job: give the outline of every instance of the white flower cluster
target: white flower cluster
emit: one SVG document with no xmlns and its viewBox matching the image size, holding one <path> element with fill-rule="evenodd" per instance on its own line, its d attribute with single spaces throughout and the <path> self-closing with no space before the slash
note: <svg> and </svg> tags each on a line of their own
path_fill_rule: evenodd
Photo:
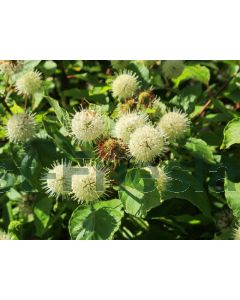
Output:
<svg viewBox="0 0 240 300">
<path fill-rule="evenodd" d="M 6 133 L 10 141 L 16 143 L 24 143 L 31 139 L 35 136 L 36 132 L 36 124 L 34 120 L 34 116 L 32 114 L 26 113 L 22 113 L 20 114 L 16 114 L 10 117 L 7 123 L 6 128 Z"/>
<path fill-rule="evenodd" d="M 51 196 L 57 196 L 55 197 L 64 196 L 62 197 L 72 196 L 75 201 L 88 203 L 99 199 L 105 194 L 108 187 L 109 187 L 108 172 L 103 170 L 98 169 L 94 166 L 87 165 L 83 167 L 74 167 L 70 164 L 64 162 L 59 163 L 54 163 L 52 168 L 48 169 L 47 174 L 42 178 L 43 182 L 43 186 L 47 193 Z"/>
<path fill-rule="evenodd" d="M 22 69 L 23 65 L 23 61 L 19 60 L 0 60 L 0 73 L 4 74 L 8 76 L 13 75 L 11 74 L 16 73 L 18 72 Z"/>
<path fill-rule="evenodd" d="M 160 130 L 158 130 L 150 125 L 146 125 L 144 126 L 139 128 L 134 131 L 131 136 L 128 145 L 130 153 L 136 160 L 137 162 L 142 163 L 148 163 L 152 161 L 157 156 L 163 153 L 165 146 L 165 138 L 163 134 Z"/>
<path fill-rule="evenodd" d="M 134 157 L 137 162 L 142 163 L 147 163 L 153 161 L 155 157 L 156 157 L 163 153 L 165 149 L 166 140 L 169 140 L 171 142 L 175 141 L 183 137 L 186 133 L 189 126 L 189 121 L 186 115 L 178 111 L 172 111 L 164 114 L 158 123 L 156 128 L 149 124 L 148 119 L 142 114 L 135 112 L 124 114 L 118 119 L 115 125 L 115 134 L 117 138 L 122 140 L 126 144 L 128 145 L 129 151 L 131 156 Z"/>
<path fill-rule="evenodd" d="M 105 120 L 104 117 L 97 112 L 93 110 L 83 110 L 79 112 L 76 112 L 72 119 L 71 124 L 71 130 L 73 138 L 78 142 L 91 142 L 95 141 L 106 134 L 107 132 L 107 125 Z"/>
<path fill-rule="evenodd" d="M 139 86 L 137 75 L 130 71 L 123 71 L 123 73 L 120 73 L 115 79 L 112 84 L 112 87 L 113 97 L 122 99 L 132 97 L 137 90 Z"/>
<path fill-rule="evenodd" d="M 86 167 L 87 171 L 87 175 L 73 175 L 72 180 L 72 192 L 75 200 L 79 202 L 86 202 L 88 203 L 96 200 L 102 197 L 105 193 L 109 185 L 109 182 L 107 178 L 107 173 L 102 170 L 98 170 L 94 167 L 92 166 L 88 166 Z"/>
<path fill-rule="evenodd" d="M 50 196 L 66 196 L 68 193 L 67 188 L 68 190 L 68 185 L 71 179 L 72 170 L 71 165 L 64 162 L 59 163 L 55 162 L 52 166 L 51 169 L 48 169 L 48 173 L 43 177 L 43 186 L 44 188 Z"/>
<path fill-rule="evenodd" d="M 41 87 L 42 83 L 41 77 L 41 73 L 38 71 L 29 71 L 20 77 L 16 82 L 15 87 L 19 94 L 27 96 L 30 96 L 37 92 Z"/>
<path fill-rule="evenodd" d="M 163 115 L 158 124 L 158 128 L 162 130 L 165 134 L 169 141 L 175 141 L 183 137 L 186 133 L 188 129 L 189 125 L 189 121 L 186 114 L 179 111 L 173 111 L 167 113 Z"/>
<path fill-rule="evenodd" d="M 112 91 L 113 97 L 126 101 L 133 101 L 133 110 L 123 114 L 116 121 L 114 129 L 113 146 L 120 145 L 120 149 L 115 151 L 117 156 L 124 148 L 124 155 L 126 148 L 132 160 L 142 165 L 149 164 L 153 162 L 157 162 L 165 151 L 167 142 L 173 143 L 185 136 L 189 126 L 189 121 L 186 115 L 179 111 L 172 111 L 166 112 L 166 109 L 162 109 L 160 100 L 156 101 L 151 90 L 145 90 L 137 96 L 139 84 L 137 75 L 130 71 L 122 71 L 115 79 L 112 84 Z M 87 174 L 75 174 L 73 165 L 61 162 L 53 164 L 44 178 L 44 187 L 50 196 L 71 196 L 79 202 L 89 202 L 94 201 L 103 196 L 109 185 L 108 175 L 105 171 L 99 170 L 93 166 L 86 166 L 87 170 Z M 93 109 L 89 108 L 76 112 L 72 117 L 69 127 L 70 134 L 75 142 L 79 143 L 80 146 L 85 143 L 103 142 L 104 139 L 113 137 L 109 133 L 109 124 L 105 116 L 101 113 Z M 10 141 L 16 143 L 24 143 L 36 136 L 36 124 L 33 115 L 26 113 L 16 114 L 10 117 L 6 124 L 7 134 Z M 32 95 L 40 89 L 42 84 L 41 75 L 38 71 L 29 71 L 17 79 L 15 86 L 18 92 L 23 95 L 28 96 Z M 170 78 L 176 77 L 182 72 L 184 65 L 182 61 L 165 61 L 162 68 L 165 77 Z M 145 96 L 151 104 L 158 112 L 161 111 L 157 117 L 157 122 L 151 123 L 149 118 L 144 113 L 139 111 L 143 107 L 135 105 L 137 98 L 143 105 L 148 105 L 147 101 L 143 102 Z M 166 187 L 168 179 L 164 169 L 158 167 L 155 171 L 150 170 L 151 174 L 156 180 L 159 191 L 163 191 Z M 108 155 L 105 148 L 98 143 L 98 154 L 100 153 L 107 157 L 112 158 L 114 151 Z M 120 65 L 128 62 L 115 61 L 111 63 L 120 69 Z M 98 190 L 98 182 L 102 182 L 101 188 Z M 154 61 L 149 61 L 149 66 L 156 63 Z M 114 150 L 110 146 L 109 150 Z"/>
<path fill-rule="evenodd" d="M 129 141 L 130 135 L 137 129 L 145 125 L 147 120 L 147 117 L 141 114 L 133 112 L 134 113 L 130 113 L 124 114 L 120 117 L 116 123 L 115 128 L 115 133 L 117 138 L 122 140 L 124 143 L 128 143 Z"/>
</svg>

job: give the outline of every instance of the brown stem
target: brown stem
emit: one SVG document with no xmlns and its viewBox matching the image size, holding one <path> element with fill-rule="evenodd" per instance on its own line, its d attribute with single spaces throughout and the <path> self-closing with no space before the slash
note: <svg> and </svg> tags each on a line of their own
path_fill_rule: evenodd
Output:
<svg viewBox="0 0 240 300">
<path fill-rule="evenodd" d="M 6 98 L 2 98 L 2 103 L 6 110 L 11 114 L 13 114 L 8 106 L 5 101 Z"/>
<path fill-rule="evenodd" d="M 218 97 L 228 85 L 231 81 L 232 79 L 236 77 L 238 73 L 236 73 L 228 79 L 220 88 L 214 95 L 211 95 L 201 110 L 193 119 L 198 119 L 196 118 L 201 117 L 205 114 L 204 113 L 208 107 L 209 107 L 212 102 L 212 99 Z"/>
</svg>

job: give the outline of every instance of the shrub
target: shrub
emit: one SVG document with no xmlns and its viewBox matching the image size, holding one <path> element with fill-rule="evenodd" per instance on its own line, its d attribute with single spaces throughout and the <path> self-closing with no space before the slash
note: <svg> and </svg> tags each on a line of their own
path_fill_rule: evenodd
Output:
<svg viewBox="0 0 240 300">
<path fill-rule="evenodd" d="M 238 61 L 128 61 L 0 61 L 0 167 L 1 171 L 0 186 L 0 239 L 239 239 L 240 200 L 240 159 L 239 155 L 240 133 L 240 78 Z"/>
</svg>

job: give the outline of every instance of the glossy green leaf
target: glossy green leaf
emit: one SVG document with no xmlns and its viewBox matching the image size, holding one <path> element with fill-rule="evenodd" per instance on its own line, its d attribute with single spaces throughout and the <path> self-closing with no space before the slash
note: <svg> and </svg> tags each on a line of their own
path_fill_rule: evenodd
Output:
<svg viewBox="0 0 240 300">
<path fill-rule="evenodd" d="M 52 209 L 53 203 L 53 199 L 46 196 L 42 196 L 36 203 L 34 207 L 34 223 L 36 228 L 36 232 L 37 236 L 41 237 L 46 231 L 48 227 L 48 225 L 50 218 L 50 213 Z"/>
<path fill-rule="evenodd" d="M 204 141 L 202 139 L 194 138 L 189 138 L 185 146 L 186 149 L 196 157 L 199 158 L 207 163 L 214 163 L 215 161 L 213 154 L 212 148 Z"/>
<path fill-rule="evenodd" d="M 180 76 L 173 80 L 177 88 L 183 81 L 191 79 L 198 81 L 206 85 L 208 85 L 210 78 L 210 72 L 208 68 L 204 66 L 198 65 L 188 65 L 187 67 L 186 65 Z"/>
<path fill-rule="evenodd" d="M 160 205 L 160 196 L 154 181 L 149 172 L 145 170 L 141 169 L 132 169 L 127 172 L 124 182 L 120 185 L 119 194 L 121 200 L 123 204 L 125 212 L 137 216 L 142 217 L 146 216 L 147 212 L 153 208 Z"/>
<path fill-rule="evenodd" d="M 227 202 L 229 206 L 232 210 L 235 217 L 240 218 L 240 197 L 239 199 L 240 191 L 240 182 L 236 183 L 227 178 L 225 178 L 224 186 L 225 190 L 225 195 Z"/>
<path fill-rule="evenodd" d="M 48 96 L 44 98 L 46 98 L 56 114 L 57 117 L 62 126 L 66 127 L 67 129 L 69 122 L 69 115 L 66 110 L 65 110 L 60 106 L 58 101 Z"/>
<path fill-rule="evenodd" d="M 228 149 L 231 145 L 240 143 L 240 118 L 236 118 L 232 120 L 226 125 L 226 126 L 224 130 L 224 137 L 223 142 L 221 146 L 221 149 Z"/>
<path fill-rule="evenodd" d="M 83 239 L 91 240 L 108 239 L 112 239 L 115 233 L 119 228 L 123 214 L 122 209 L 122 205 L 120 201 L 116 199 L 113 200 L 96 202 L 95 204 L 91 205 L 82 205 L 77 208 L 73 213 L 70 220 L 69 225 L 69 231 L 72 239 L 82 240 Z"/>
<path fill-rule="evenodd" d="M 211 209 L 209 201 L 206 192 L 204 188 L 194 176 L 186 169 L 179 165 L 172 163 L 168 168 L 169 185 L 168 185 L 167 189 L 163 194 L 163 199 L 166 200 L 175 198 L 188 200 L 190 202 L 195 206 L 207 217 L 211 218 Z"/>
</svg>

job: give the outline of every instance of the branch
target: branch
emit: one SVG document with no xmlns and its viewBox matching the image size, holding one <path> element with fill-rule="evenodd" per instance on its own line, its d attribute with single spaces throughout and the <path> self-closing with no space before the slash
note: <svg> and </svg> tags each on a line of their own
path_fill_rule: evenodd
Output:
<svg viewBox="0 0 240 300">
<path fill-rule="evenodd" d="M 12 115 L 13 113 L 12 112 L 5 101 L 6 100 L 6 96 L 5 98 L 2 98 L 2 102 L 1 102 L 7 111 Z"/>
<path fill-rule="evenodd" d="M 237 72 L 226 81 L 214 95 L 211 95 L 201 110 L 193 119 L 198 119 L 196 118 L 201 117 L 203 116 L 205 111 L 209 106 L 211 103 L 213 98 L 216 98 L 221 94 L 231 81 L 233 79 L 238 75 L 238 72 Z"/>
</svg>

